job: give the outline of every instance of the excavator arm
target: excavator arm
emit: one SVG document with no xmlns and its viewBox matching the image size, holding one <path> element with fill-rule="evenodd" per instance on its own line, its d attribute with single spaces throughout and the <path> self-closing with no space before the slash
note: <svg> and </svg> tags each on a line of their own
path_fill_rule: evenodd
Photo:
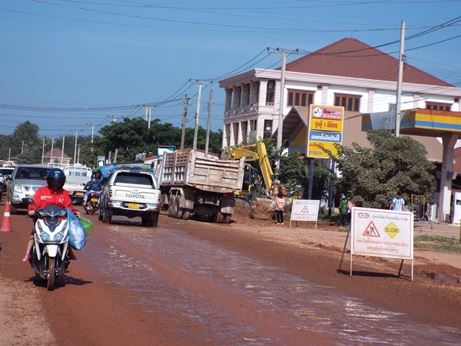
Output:
<svg viewBox="0 0 461 346">
<path fill-rule="evenodd" d="M 243 157 L 245 158 L 245 161 L 258 161 L 263 179 L 268 193 L 270 191 L 273 183 L 272 179 L 273 175 L 273 171 L 268 157 L 266 147 L 264 142 L 258 142 L 255 144 L 245 145 L 241 145 L 234 148 L 230 152 L 230 159 L 239 159 Z"/>
</svg>

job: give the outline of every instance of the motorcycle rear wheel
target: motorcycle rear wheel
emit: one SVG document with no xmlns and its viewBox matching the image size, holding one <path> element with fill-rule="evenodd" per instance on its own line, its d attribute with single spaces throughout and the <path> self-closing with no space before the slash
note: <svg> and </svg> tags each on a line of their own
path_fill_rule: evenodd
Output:
<svg viewBox="0 0 461 346">
<path fill-rule="evenodd" d="M 48 266 L 47 285 L 47 289 L 50 291 L 54 289 L 55 285 L 55 271 L 56 259 L 54 258 L 48 258 Z"/>
</svg>

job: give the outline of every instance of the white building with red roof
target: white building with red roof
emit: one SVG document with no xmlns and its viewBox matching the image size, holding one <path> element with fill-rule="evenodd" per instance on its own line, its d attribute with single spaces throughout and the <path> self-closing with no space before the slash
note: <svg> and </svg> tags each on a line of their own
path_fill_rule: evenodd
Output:
<svg viewBox="0 0 461 346">
<path fill-rule="evenodd" d="M 309 110 L 310 104 L 329 106 L 343 106 L 345 110 L 342 144 L 350 147 L 354 142 L 363 146 L 370 146 L 361 122 L 366 115 L 370 121 L 386 128 L 395 129 L 395 108 L 399 60 L 354 38 L 345 38 L 286 64 L 283 112 L 283 144 L 289 151 L 306 152 Z M 225 89 L 225 102 L 223 136 L 223 148 L 251 142 L 276 135 L 279 119 L 281 84 L 281 69 L 264 69 L 257 68 L 220 80 L 220 86 Z M 400 110 L 427 109 L 437 112 L 449 112 L 461 116 L 461 88 L 452 85 L 405 62 L 404 67 Z M 442 140 L 435 137 L 415 135 L 416 131 L 407 132 L 424 145 L 428 153 L 428 159 L 435 162 L 442 162 L 444 147 Z M 450 164 L 444 170 L 450 172 Z"/>
</svg>

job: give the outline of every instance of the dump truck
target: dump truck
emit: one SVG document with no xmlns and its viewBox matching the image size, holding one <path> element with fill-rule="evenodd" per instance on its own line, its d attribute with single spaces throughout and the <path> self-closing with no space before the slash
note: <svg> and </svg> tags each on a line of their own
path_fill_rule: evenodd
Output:
<svg viewBox="0 0 461 346">
<path fill-rule="evenodd" d="M 236 160 L 223 160 L 212 154 L 206 155 L 199 151 L 191 149 L 182 149 L 171 153 L 165 152 L 156 170 L 162 195 L 162 208 L 168 211 L 168 215 L 173 217 L 188 220 L 193 214 L 216 222 L 229 223 L 234 212 L 235 200 L 234 193 L 242 187 L 244 171 L 244 159 Z"/>
</svg>

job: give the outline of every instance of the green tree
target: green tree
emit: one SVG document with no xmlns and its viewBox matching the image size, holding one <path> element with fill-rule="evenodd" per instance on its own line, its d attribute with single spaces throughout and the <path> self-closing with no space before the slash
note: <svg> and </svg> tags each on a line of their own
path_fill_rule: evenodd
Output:
<svg viewBox="0 0 461 346">
<path fill-rule="evenodd" d="M 171 123 L 162 123 L 157 119 L 151 122 L 151 128 L 147 130 L 147 122 L 142 118 L 126 118 L 121 122 L 113 123 L 102 128 L 99 133 L 102 135 L 95 141 L 93 155 L 107 154 L 112 151 L 112 156 L 117 148 L 118 152 L 117 162 L 122 163 L 132 162 L 139 153 L 146 153 L 150 152 L 156 154 L 159 146 L 168 145 L 180 148 L 182 129 L 173 126 Z M 220 153 L 221 149 L 222 135 L 221 131 L 216 132 L 210 131 L 210 137 L 209 152 Z M 206 137 L 206 130 L 200 127 L 198 128 L 197 149 L 205 149 Z M 185 141 L 185 147 L 192 147 L 194 134 L 194 129 L 186 128 Z"/>
<path fill-rule="evenodd" d="M 16 128 L 11 138 L 11 147 L 12 151 L 11 156 L 16 158 L 19 163 L 35 163 L 40 162 L 41 159 L 42 143 L 38 135 L 39 126 L 35 125 L 28 121 L 19 124 Z"/>
<path fill-rule="evenodd" d="M 407 136 L 395 137 L 387 131 L 370 131 L 367 137 L 371 144 L 371 148 L 364 148 L 354 143 L 353 148 L 342 147 L 342 152 L 337 164 L 342 176 L 340 184 L 345 191 L 349 191 L 355 203 L 362 206 L 377 208 L 387 208 L 391 199 L 396 193 L 400 193 L 404 199 L 408 201 L 411 194 L 425 195 L 428 200 L 434 191 L 436 182 L 434 176 L 435 166 L 426 159 L 426 152 L 422 144 Z"/>
</svg>

